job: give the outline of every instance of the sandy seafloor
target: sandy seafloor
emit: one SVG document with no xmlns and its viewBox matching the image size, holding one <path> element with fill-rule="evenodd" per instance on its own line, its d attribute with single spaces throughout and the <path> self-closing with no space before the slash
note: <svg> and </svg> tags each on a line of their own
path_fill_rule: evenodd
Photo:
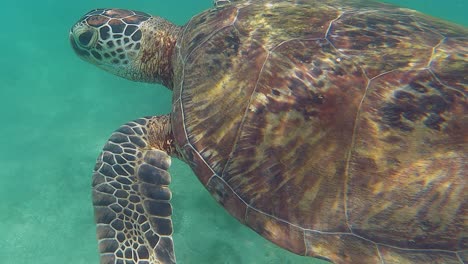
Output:
<svg viewBox="0 0 468 264">
<path fill-rule="evenodd" d="M 91 173 L 98 153 L 112 131 L 127 121 L 143 116 L 167 113 L 171 108 L 171 96 L 169 91 L 159 86 L 130 82 L 111 75 L 78 59 L 69 46 L 68 33 L 70 26 L 88 10 L 98 7 L 118 7 L 139 10 L 163 16 L 180 25 L 184 24 L 193 15 L 211 6 L 211 0 L 147 1 L 113 0 L 89 1 L 28 0 L 20 1 L 3 0 L 1 5 L 2 17 L 0 31 L 0 111 L 1 115 L 0 138 L 0 264 L 53 264 L 57 263 L 82 264 L 98 263 L 98 257 L 90 193 Z M 172 177 L 175 234 L 174 238 L 178 263 L 245 263 L 249 264 L 274 263 L 317 263 L 321 261 L 294 255 L 270 243 L 229 216 L 210 196 L 187 166 L 178 160 L 173 160 Z M 392 1 L 398 4 L 411 7 L 467 26 L 468 0 L 437 1 L 433 0 Z"/>
</svg>

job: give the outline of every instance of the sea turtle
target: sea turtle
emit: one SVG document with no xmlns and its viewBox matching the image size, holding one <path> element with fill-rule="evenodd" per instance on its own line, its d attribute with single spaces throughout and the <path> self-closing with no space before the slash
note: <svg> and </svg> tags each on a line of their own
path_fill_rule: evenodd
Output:
<svg viewBox="0 0 468 264">
<path fill-rule="evenodd" d="M 175 263 L 172 237 L 170 175 L 168 171 L 173 156 L 188 163 L 204 186 L 229 213 L 267 239 L 296 254 L 323 258 L 338 263 L 468 263 L 467 201 L 468 106 L 467 99 L 468 75 L 468 29 L 392 5 L 356 0 L 286 0 L 216 1 L 212 9 L 195 16 L 182 27 L 142 12 L 117 9 L 96 9 L 86 14 L 71 28 L 70 39 L 73 48 L 80 57 L 112 73 L 131 80 L 163 84 L 173 92 L 172 112 L 166 115 L 141 118 L 123 125 L 112 134 L 97 162 L 93 179 L 93 200 L 102 263 Z"/>
</svg>

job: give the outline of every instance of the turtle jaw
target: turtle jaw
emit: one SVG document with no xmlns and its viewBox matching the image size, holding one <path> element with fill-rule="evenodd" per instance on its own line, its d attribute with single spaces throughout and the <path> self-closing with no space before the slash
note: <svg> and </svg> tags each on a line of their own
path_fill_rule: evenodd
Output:
<svg viewBox="0 0 468 264">
<path fill-rule="evenodd" d="M 72 47 L 75 52 L 78 56 L 84 60 L 94 64 L 100 64 L 99 60 L 95 59 L 96 53 L 93 58 L 92 52 L 95 52 L 95 47 L 98 39 L 98 35 L 97 31 L 93 28 L 88 26 L 81 21 L 74 25 L 70 31 L 69 36 L 69 40 Z"/>
</svg>

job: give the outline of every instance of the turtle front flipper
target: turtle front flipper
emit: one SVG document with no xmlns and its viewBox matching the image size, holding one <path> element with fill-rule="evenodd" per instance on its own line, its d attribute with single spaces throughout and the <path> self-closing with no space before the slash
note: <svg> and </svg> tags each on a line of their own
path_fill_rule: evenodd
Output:
<svg viewBox="0 0 468 264">
<path fill-rule="evenodd" d="M 168 186 L 172 180 L 168 171 L 171 161 L 170 155 L 174 153 L 172 136 L 169 116 L 160 116 L 139 119 L 124 125 L 114 132 L 105 145 L 102 152 L 97 161 L 93 178 L 93 200 L 101 264 L 126 263 L 144 264 L 155 263 L 175 263 L 172 235 L 173 230 L 171 217 L 172 209 L 170 202 L 171 192 Z"/>
</svg>

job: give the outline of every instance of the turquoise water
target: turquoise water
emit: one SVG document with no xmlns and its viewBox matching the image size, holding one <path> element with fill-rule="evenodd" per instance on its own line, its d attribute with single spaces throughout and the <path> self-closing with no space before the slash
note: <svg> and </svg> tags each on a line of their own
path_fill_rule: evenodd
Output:
<svg viewBox="0 0 468 264">
<path fill-rule="evenodd" d="M 15 1 L 3 0 L 2 5 L 3 15 L 0 42 L 2 50 L 0 69 L 0 91 L 2 122 L 0 129 L 0 202 L 0 263 L 12 264 L 98 263 L 93 216 L 90 198 L 90 179 L 95 160 L 102 146 L 112 131 L 125 122 L 143 116 L 170 112 L 170 93 L 162 87 L 132 82 L 115 77 L 79 60 L 72 51 L 68 42 L 68 29 L 79 17 L 90 9 L 98 7 L 120 7 L 140 10 L 163 16 L 178 24 L 182 24 L 195 14 L 211 6 L 211 0 L 195 1 L 139 1 L 107 0 L 95 1 L 85 0 L 72 2 L 55 0 L 35 1 Z M 296 256 L 271 244 L 240 224 L 219 207 L 199 183 L 186 165 L 174 159 L 172 170 L 175 241 L 178 263 L 320 263 L 320 261 Z M 414 0 L 409 3 L 402 0 L 388 1 L 412 8 L 468 26 L 468 0 L 435 1 L 431 0 Z"/>
</svg>

